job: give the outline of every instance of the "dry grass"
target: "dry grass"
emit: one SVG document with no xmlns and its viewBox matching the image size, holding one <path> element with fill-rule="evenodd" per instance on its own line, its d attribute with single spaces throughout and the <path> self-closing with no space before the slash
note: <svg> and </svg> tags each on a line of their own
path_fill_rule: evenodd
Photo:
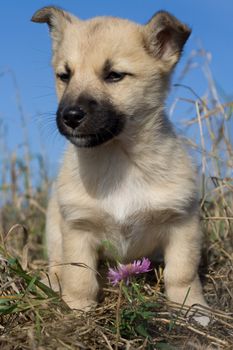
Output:
<svg viewBox="0 0 233 350">
<path fill-rule="evenodd" d="M 205 238 L 202 264 L 199 270 L 203 281 L 205 295 L 211 308 L 211 322 L 205 329 L 190 316 L 186 317 L 180 310 L 181 306 L 168 304 L 163 294 L 162 266 L 156 266 L 155 270 L 147 276 L 147 280 L 139 279 L 137 285 L 140 292 L 131 305 L 121 289 L 106 286 L 104 290 L 105 300 L 96 310 L 88 313 L 73 312 L 62 302 L 60 297 L 40 282 L 40 277 L 45 274 L 47 268 L 43 234 L 44 229 L 46 201 L 49 185 L 43 160 L 40 159 L 40 167 L 43 171 L 39 183 L 33 185 L 31 179 L 33 171 L 30 161 L 30 146 L 25 135 L 25 154 L 20 157 L 15 154 L 7 154 L 1 170 L 1 190 L 2 205 L 0 212 L 1 249 L 0 256 L 0 346 L 1 350 L 27 349 L 133 349 L 233 349 L 233 177 L 232 173 L 233 163 L 233 147 L 231 137 L 233 102 L 221 101 L 207 64 L 203 63 L 209 86 L 206 94 L 200 98 L 189 89 L 189 96 L 181 99 L 191 119 L 183 121 L 187 132 L 186 141 L 201 162 L 200 175 L 202 180 L 200 208 Z M 18 103 L 24 134 L 26 126 L 19 98 Z M 180 96 L 188 88 L 184 86 L 179 91 Z M 205 309 L 198 312 L 205 313 Z"/>
</svg>

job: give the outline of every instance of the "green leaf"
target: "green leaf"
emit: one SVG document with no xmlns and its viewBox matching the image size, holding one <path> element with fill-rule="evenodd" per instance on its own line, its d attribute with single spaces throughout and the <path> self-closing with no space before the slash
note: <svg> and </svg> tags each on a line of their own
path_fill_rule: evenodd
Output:
<svg viewBox="0 0 233 350">
<path fill-rule="evenodd" d="M 4 306 L 0 306 L 0 314 L 4 315 L 9 314 L 10 314 L 17 308 L 18 304 L 17 303 L 12 305 L 11 305 L 3 307 Z"/>
<path fill-rule="evenodd" d="M 146 338 L 149 338 L 150 336 L 145 328 L 146 327 L 142 324 L 141 324 L 137 326 L 136 329 L 137 333 L 142 336 Z"/>
<path fill-rule="evenodd" d="M 142 311 L 141 314 L 142 317 L 146 320 L 150 319 L 155 316 L 155 313 L 148 311 Z"/>
</svg>

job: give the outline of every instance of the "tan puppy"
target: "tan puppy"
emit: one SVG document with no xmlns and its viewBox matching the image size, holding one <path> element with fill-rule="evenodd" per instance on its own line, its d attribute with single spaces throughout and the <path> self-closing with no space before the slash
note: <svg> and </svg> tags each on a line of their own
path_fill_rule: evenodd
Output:
<svg viewBox="0 0 233 350">
<path fill-rule="evenodd" d="M 145 27 L 123 19 L 104 17 L 83 21 L 55 7 L 46 7 L 36 12 L 32 18 L 34 22 L 45 22 L 49 25 L 53 46 L 53 61 L 59 105 L 57 113 L 57 123 L 59 131 L 70 141 L 49 205 L 47 219 L 47 236 L 51 278 L 56 289 L 55 273 L 60 280 L 64 299 L 71 308 L 85 309 L 97 301 L 98 285 L 95 271 L 100 257 L 112 255 L 103 247 L 103 241 L 109 241 L 116 249 L 123 262 L 128 262 L 138 258 L 151 255 L 157 250 L 164 253 L 165 264 L 164 279 L 168 298 L 182 304 L 190 288 L 186 303 L 190 305 L 198 303 L 206 306 L 197 272 L 200 256 L 202 234 L 199 223 L 197 199 L 196 174 L 189 159 L 164 111 L 164 102 L 168 91 L 170 75 L 180 56 L 184 45 L 190 34 L 190 29 L 167 12 L 158 12 Z M 87 264 L 91 269 L 69 265 L 71 262 Z"/>
</svg>

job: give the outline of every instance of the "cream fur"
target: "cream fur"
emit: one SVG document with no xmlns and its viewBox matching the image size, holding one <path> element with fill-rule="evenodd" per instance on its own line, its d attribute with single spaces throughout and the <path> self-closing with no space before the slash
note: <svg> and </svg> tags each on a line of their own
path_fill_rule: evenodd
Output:
<svg viewBox="0 0 233 350">
<path fill-rule="evenodd" d="M 50 275 L 56 289 L 55 273 L 61 284 L 64 300 L 73 308 L 84 309 L 97 302 L 98 288 L 96 272 L 99 257 L 110 257 L 112 252 L 104 249 L 103 241 L 107 240 L 114 246 L 123 263 L 145 256 L 151 256 L 156 250 L 164 253 L 166 267 L 164 273 L 166 292 L 169 299 L 182 304 L 190 286 L 190 291 L 187 301 L 188 306 L 196 303 L 206 305 L 197 273 L 200 255 L 202 233 L 200 228 L 197 209 L 196 174 L 191 162 L 164 111 L 164 101 L 167 93 L 170 74 L 179 57 L 183 45 L 178 39 L 179 53 L 168 41 L 169 49 L 157 47 L 154 56 L 145 49 L 148 43 L 151 51 L 157 44 L 155 40 L 152 44 L 154 25 L 158 29 L 162 22 L 158 22 L 159 15 L 146 26 L 140 26 L 125 20 L 113 18 L 98 18 L 87 21 L 78 20 L 66 13 L 49 8 L 35 15 L 34 20 L 38 22 L 47 22 L 44 13 L 48 13 L 53 19 L 52 37 L 53 41 L 53 65 L 56 73 L 64 70 L 64 65 L 68 64 L 72 71 L 72 79 L 67 86 L 57 80 L 57 89 L 59 100 L 66 95 L 74 99 L 84 91 L 102 99 L 107 96 L 125 113 L 130 116 L 122 133 L 106 143 L 90 149 L 76 147 L 70 144 L 67 148 L 48 208 L 46 231 L 50 264 Z M 134 77 L 127 77 L 119 84 L 108 86 L 100 80 L 99 73 L 106 59 L 113 60 L 117 70 L 134 72 Z M 187 27 L 175 21 L 174 28 L 178 25 L 177 37 L 183 29 L 189 35 Z M 70 265 L 56 266 L 72 262 L 85 263 L 90 269 Z"/>
</svg>

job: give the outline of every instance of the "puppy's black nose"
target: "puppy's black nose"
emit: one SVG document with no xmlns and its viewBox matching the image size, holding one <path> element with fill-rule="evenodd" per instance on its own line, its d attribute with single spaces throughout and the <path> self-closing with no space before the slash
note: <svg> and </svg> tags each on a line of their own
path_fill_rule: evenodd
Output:
<svg viewBox="0 0 233 350">
<path fill-rule="evenodd" d="M 86 112 L 81 108 L 77 106 L 73 107 L 67 107 L 63 110 L 62 114 L 62 118 L 65 125 L 74 129 L 80 125 L 86 114 Z"/>
</svg>

